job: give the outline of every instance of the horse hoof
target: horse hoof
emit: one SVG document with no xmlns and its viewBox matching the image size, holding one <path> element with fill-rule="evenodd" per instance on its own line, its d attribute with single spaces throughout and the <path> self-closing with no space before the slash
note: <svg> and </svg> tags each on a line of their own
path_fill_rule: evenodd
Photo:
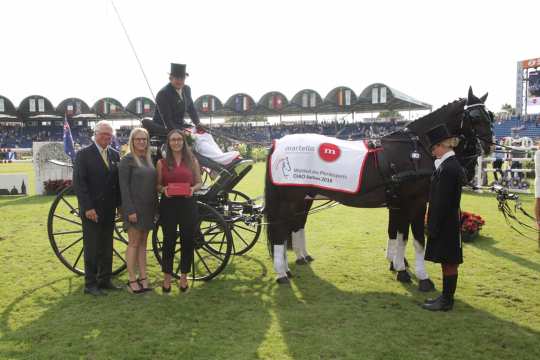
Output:
<svg viewBox="0 0 540 360">
<path fill-rule="evenodd" d="M 435 290 L 435 286 L 433 282 L 429 279 L 423 279 L 425 280 L 420 280 L 418 286 L 419 291 L 424 292 L 430 292 Z"/>
<path fill-rule="evenodd" d="M 305 255 L 305 259 L 307 262 L 311 262 L 315 260 L 312 256 L 308 255 L 306 257 Z"/>
<path fill-rule="evenodd" d="M 281 277 L 277 279 L 276 278 L 276 282 L 281 285 L 285 285 L 290 283 L 289 279 L 286 277 Z"/>
<path fill-rule="evenodd" d="M 294 276 L 290 271 L 286 271 L 287 278 L 289 278 L 289 279 L 294 277 Z"/>
<path fill-rule="evenodd" d="M 300 259 L 296 259 L 296 264 L 299 265 L 306 265 L 310 263 L 305 259 L 307 258 L 298 258 Z"/>
<path fill-rule="evenodd" d="M 410 283 L 412 282 L 410 274 L 405 270 L 401 270 L 403 271 L 398 271 L 397 276 L 397 281 L 401 282 L 402 283 Z"/>
</svg>

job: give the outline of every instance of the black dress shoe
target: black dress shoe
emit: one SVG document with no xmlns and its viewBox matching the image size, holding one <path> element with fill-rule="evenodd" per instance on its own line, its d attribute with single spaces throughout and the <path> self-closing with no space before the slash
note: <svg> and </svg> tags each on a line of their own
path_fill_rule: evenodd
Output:
<svg viewBox="0 0 540 360">
<path fill-rule="evenodd" d="M 287 278 L 293 278 L 294 276 L 290 271 L 286 271 Z"/>
<path fill-rule="evenodd" d="M 168 288 L 162 285 L 162 292 L 168 294 L 166 293 L 170 293 L 171 292 L 171 288 L 170 284 Z"/>
<path fill-rule="evenodd" d="M 439 297 L 435 298 L 429 298 L 424 301 L 424 304 L 431 304 L 436 302 L 440 300 L 439 299 L 443 296 L 441 294 Z"/>
<path fill-rule="evenodd" d="M 298 258 L 300 259 L 296 259 L 295 263 L 298 265 L 306 265 L 310 263 L 305 259 L 307 258 Z"/>
<path fill-rule="evenodd" d="M 447 311 L 452 310 L 453 306 L 453 300 L 448 299 L 443 296 L 441 296 L 433 302 L 429 303 L 425 302 L 422 306 L 422 308 L 427 310 L 434 311 Z"/>
<path fill-rule="evenodd" d="M 106 290 L 110 290 L 115 291 L 122 290 L 122 287 L 117 286 L 112 283 L 113 282 L 110 282 L 102 284 L 99 285 L 99 289 Z"/>
<path fill-rule="evenodd" d="M 305 257 L 305 259 L 307 262 L 311 262 L 315 260 L 312 256 L 308 255 Z"/>
<path fill-rule="evenodd" d="M 84 290 L 84 294 L 89 294 L 95 296 L 106 296 L 107 294 L 98 288 L 96 287 L 85 287 Z"/>
</svg>

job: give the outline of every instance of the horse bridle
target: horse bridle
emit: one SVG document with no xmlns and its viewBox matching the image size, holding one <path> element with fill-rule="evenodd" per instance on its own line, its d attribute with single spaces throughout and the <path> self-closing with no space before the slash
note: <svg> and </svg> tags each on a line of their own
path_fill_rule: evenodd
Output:
<svg viewBox="0 0 540 360">
<path fill-rule="evenodd" d="M 491 127 L 493 116 L 491 112 L 486 111 L 484 103 L 479 103 L 464 107 L 464 114 L 459 127 L 458 132 L 459 137 L 462 141 L 464 150 L 471 146 L 471 142 L 475 141 L 473 145 L 475 149 L 471 155 L 459 157 L 465 162 L 462 165 L 466 168 L 480 156 L 482 155 L 482 147 L 480 142 L 484 142 L 492 146 L 493 142 L 491 139 L 485 139 L 476 133 L 475 121 L 484 121 Z M 474 114 L 478 112 L 478 115 Z"/>
</svg>

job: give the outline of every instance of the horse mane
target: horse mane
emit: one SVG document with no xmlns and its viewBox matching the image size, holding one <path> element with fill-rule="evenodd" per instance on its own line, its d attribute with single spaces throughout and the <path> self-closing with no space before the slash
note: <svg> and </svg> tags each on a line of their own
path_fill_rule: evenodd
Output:
<svg viewBox="0 0 540 360">
<path fill-rule="evenodd" d="M 463 113 L 466 102 L 466 99 L 461 98 L 459 99 L 447 104 L 432 112 L 414 121 L 407 125 L 408 129 L 419 135 L 423 134 L 432 128 L 442 123 L 449 125 L 459 117 Z"/>
</svg>

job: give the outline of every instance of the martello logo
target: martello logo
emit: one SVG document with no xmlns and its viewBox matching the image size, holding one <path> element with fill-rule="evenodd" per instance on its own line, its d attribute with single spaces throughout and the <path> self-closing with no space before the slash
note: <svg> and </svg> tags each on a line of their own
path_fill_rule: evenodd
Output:
<svg viewBox="0 0 540 360">
<path fill-rule="evenodd" d="M 336 161 L 340 156 L 341 155 L 341 151 L 337 145 L 329 143 L 322 143 L 319 147 L 318 154 L 319 152 L 319 156 L 323 161 L 330 162 Z"/>
</svg>

